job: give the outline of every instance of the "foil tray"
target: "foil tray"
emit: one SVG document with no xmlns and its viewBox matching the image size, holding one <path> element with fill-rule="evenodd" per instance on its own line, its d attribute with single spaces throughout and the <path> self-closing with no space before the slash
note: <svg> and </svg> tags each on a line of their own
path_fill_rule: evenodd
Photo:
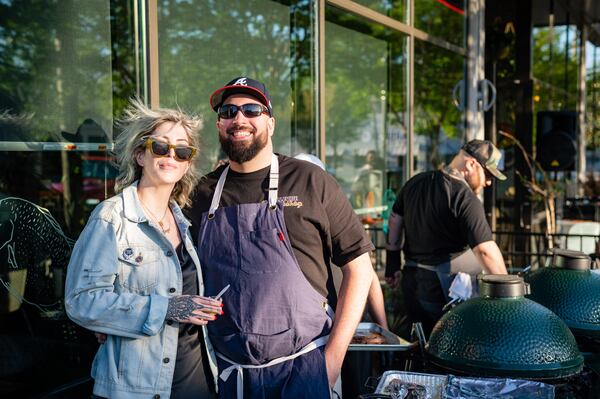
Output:
<svg viewBox="0 0 600 399">
<path fill-rule="evenodd" d="M 426 388 L 432 399 L 442 399 L 442 395 L 449 379 L 447 375 L 427 374 L 421 373 L 398 371 L 391 370 L 389 371 L 385 371 L 380 379 L 377 387 L 374 393 L 384 393 L 387 386 L 395 379 L 399 379 L 404 382 L 416 384 L 424 386 Z"/>
<path fill-rule="evenodd" d="M 407 351 L 417 347 L 419 343 L 415 342 L 412 343 L 401 338 L 395 334 L 375 323 L 360 322 L 354 335 L 367 335 L 374 332 L 382 335 L 387 342 L 383 344 L 350 344 L 347 351 Z"/>
</svg>

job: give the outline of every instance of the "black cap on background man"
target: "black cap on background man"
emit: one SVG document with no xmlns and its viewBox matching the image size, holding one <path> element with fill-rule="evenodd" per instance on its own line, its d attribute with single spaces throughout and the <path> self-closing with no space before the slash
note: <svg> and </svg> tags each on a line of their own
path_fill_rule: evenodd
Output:
<svg viewBox="0 0 600 399">
<path fill-rule="evenodd" d="M 464 145 L 461 149 L 478 161 L 478 163 L 492 175 L 500 180 L 506 180 L 506 177 L 498 168 L 502 154 L 492 142 L 485 140 L 479 140 L 475 139 L 470 141 Z"/>
</svg>

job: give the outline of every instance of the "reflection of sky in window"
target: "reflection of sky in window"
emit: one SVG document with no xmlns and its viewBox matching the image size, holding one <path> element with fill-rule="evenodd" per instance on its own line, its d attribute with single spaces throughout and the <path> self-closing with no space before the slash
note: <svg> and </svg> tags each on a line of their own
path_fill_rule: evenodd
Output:
<svg viewBox="0 0 600 399">
<path fill-rule="evenodd" d="M 594 64 L 594 49 L 596 49 L 596 73 L 600 72 L 600 50 L 598 50 L 598 46 L 595 46 L 589 42 L 586 42 L 586 67 L 588 70 L 588 74 L 593 72 Z"/>
<path fill-rule="evenodd" d="M 555 26 L 552 37 L 554 38 L 553 43 L 552 43 L 555 53 L 564 51 L 567 39 L 567 30 L 568 32 L 568 39 L 570 43 L 568 47 L 569 53 L 576 52 L 577 50 L 576 43 L 577 45 L 577 38 L 576 36 L 577 30 L 575 26 L 570 25 L 568 26 Z M 533 40 L 539 39 L 539 35 L 543 32 L 548 32 L 549 34 L 550 28 L 548 27 L 543 27 L 539 28 L 533 28 Z M 550 44 L 547 40 L 544 46 L 549 46 Z M 546 37 L 550 38 L 552 36 L 549 35 Z"/>
</svg>

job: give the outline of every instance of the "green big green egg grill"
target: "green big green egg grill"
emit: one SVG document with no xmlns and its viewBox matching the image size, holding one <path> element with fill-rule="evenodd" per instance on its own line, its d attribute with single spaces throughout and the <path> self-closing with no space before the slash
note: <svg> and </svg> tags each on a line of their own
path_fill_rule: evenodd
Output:
<svg viewBox="0 0 600 399">
<path fill-rule="evenodd" d="M 547 308 L 532 300 L 525 298 L 529 288 L 520 276 L 510 275 L 485 275 L 480 280 L 480 297 L 470 299 L 446 313 L 436 324 L 431 334 L 427 347 L 428 358 L 434 364 L 452 373 L 464 374 L 487 377 L 505 377 L 535 379 L 559 379 L 577 374 L 583 369 L 583 358 L 578 348 L 575 338 L 565 323 L 555 314 Z"/>
<path fill-rule="evenodd" d="M 533 271 L 525 277 L 530 286 L 532 292 L 528 297 L 553 311 L 565 322 L 577 338 L 600 339 L 600 274 L 591 271 L 591 258 L 582 252 L 562 249 L 552 249 L 551 254 L 551 260 L 549 266 Z"/>
</svg>

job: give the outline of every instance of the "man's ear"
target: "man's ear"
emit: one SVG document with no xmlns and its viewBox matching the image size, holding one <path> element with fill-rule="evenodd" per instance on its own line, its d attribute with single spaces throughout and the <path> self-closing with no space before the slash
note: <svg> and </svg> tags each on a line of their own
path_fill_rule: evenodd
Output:
<svg viewBox="0 0 600 399">
<path fill-rule="evenodd" d="M 476 168 L 475 162 L 476 163 L 477 161 L 473 158 L 468 158 L 466 162 L 466 165 L 469 171 L 471 171 Z"/>
<path fill-rule="evenodd" d="M 269 135 L 269 137 L 272 137 L 275 127 L 275 119 L 274 117 L 270 117 L 267 122 L 267 127 Z"/>
</svg>

